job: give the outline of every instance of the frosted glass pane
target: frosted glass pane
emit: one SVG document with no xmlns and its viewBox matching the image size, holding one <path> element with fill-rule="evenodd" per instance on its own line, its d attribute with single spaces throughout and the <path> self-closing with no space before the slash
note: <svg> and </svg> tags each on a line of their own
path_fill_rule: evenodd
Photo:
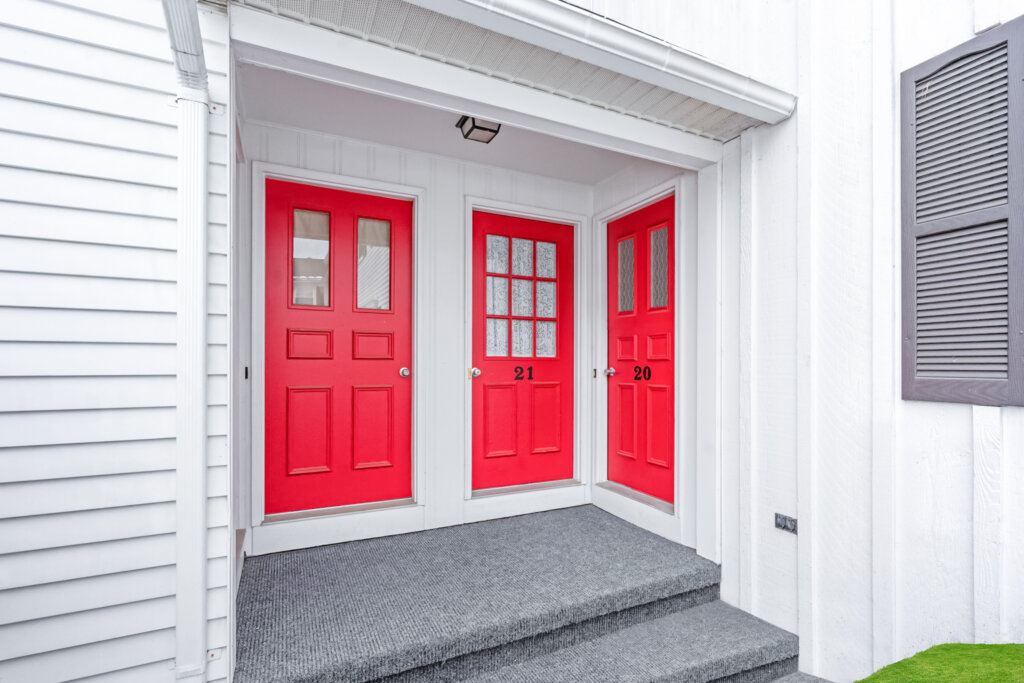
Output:
<svg viewBox="0 0 1024 683">
<path fill-rule="evenodd" d="M 364 218 L 358 218 L 357 259 L 357 308 L 367 310 L 390 310 L 390 290 L 391 226 L 390 221 Z"/>
<path fill-rule="evenodd" d="M 618 312 L 630 312 L 634 310 L 634 241 L 632 237 L 618 242 Z"/>
<path fill-rule="evenodd" d="M 536 355 L 539 357 L 554 357 L 556 354 L 556 323 L 552 322 L 537 321 L 537 333 L 536 337 L 537 351 Z"/>
<path fill-rule="evenodd" d="M 529 240 L 514 238 L 512 240 L 512 273 L 515 275 L 520 275 L 533 276 L 533 242 Z"/>
<path fill-rule="evenodd" d="M 486 235 L 486 249 L 487 271 L 497 273 L 508 273 L 509 241 L 507 237 L 494 235 Z"/>
<path fill-rule="evenodd" d="M 527 357 L 533 355 L 533 322 L 524 320 L 512 320 L 512 356 Z"/>
<path fill-rule="evenodd" d="M 486 355 L 490 357 L 499 357 L 508 356 L 508 320 L 504 319 L 486 319 Z"/>
<path fill-rule="evenodd" d="M 293 216 L 293 240 L 292 251 L 293 305 L 329 307 L 329 288 L 330 219 L 328 213 L 295 209 Z"/>
<path fill-rule="evenodd" d="M 542 242 L 536 242 L 536 265 L 538 277 L 552 278 L 556 278 L 556 246 L 554 243 Z"/>
<path fill-rule="evenodd" d="M 512 314 L 518 316 L 533 316 L 533 280 L 512 280 Z"/>
<path fill-rule="evenodd" d="M 554 282 L 538 281 L 536 285 L 536 313 L 537 317 L 554 318 L 556 313 L 555 300 L 555 296 L 556 286 Z"/>
<path fill-rule="evenodd" d="M 650 308 L 668 307 L 668 251 L 667 228 L 661 228 L 651 233 L 650 250 Z"/>
<path fill-rule="evenodd" d="M 487 276 L 486 309 L 487 314 L 494 315 L 508 315 L 508 299 L 509 291 L 508 278 Z"/>
</svg>

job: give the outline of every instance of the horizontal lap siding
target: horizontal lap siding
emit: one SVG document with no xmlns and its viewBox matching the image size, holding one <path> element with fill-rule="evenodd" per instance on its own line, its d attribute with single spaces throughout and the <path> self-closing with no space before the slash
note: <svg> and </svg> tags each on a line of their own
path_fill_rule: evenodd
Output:
<svg viewBox="0 0 1024 683">
<path fill-rule="evenodd" d="M 176 196 L 177 110 L 171 105 L 177 87 L 160 0 L 66 0 L 62 2 L 7 0 L 0 22 L 0 680 L 52 681 L 97 678 L 106 681 L 170 681 L 174 679 L 175 529 Z M 227 116 L 211 116 L 209 141 L 207 524 L 209 681 L 226 678 L 229 519 L 227 499 L 227 192 Z M 202 17 L 212 100 L 227 101 L 227 52 L 223 16 Z"/>
</svg>

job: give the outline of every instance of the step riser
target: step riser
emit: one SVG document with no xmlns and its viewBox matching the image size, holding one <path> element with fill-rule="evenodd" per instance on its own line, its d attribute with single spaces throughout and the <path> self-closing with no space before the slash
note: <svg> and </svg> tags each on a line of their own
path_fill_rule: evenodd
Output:
<svg viewBox="0 0 1024 683">
<path fill-rule="evenodd" d="M 712 683 L 767 683 L 789 674 L 797 672 L 798 668 L 798 657 L 794 657 L 774 662 L 752 669 L 729 676 L 717 679 Z"/>
<path fill-rule="evenodd" d="M 589 619 L 557 629 L 495 647 L 463 655 L 388 677 L 377 679 L 377 683 L 426 683 L 436 681 L 458 681 L 498 669 L 513 663 L 545 654 L 603 636 L 618 630 L 716 600 L 719 596 L 719 584 L 713 585 Z"/>
</svg>

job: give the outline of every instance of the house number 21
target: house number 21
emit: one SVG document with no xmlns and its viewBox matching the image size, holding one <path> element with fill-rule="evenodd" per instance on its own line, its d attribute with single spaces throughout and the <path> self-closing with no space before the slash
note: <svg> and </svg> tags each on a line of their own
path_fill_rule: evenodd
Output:
<svg viewBox="0 0 1024 683">
<path fill-rule="evenodd" d="M 524 373 L 524 368 L 521 366 L 516 366 L 514 369 L 515 374 L 514 377 L 515 380 L 521 380 L 525 379 L 532 380 L 533 378 L 533 367 L 529 366 L 525 368 L 525 376 Z"/>
</svg>

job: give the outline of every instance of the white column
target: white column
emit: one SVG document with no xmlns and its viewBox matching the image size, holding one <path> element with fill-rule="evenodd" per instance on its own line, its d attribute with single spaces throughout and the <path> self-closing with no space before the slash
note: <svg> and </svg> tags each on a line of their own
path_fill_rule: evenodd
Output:
<svg viewBox="0 0 1024 683">
<path fill-rule="evenodd" d="M 177 101 L 178 111 L 177 291 L 176 474 L 176 678 L 203 681 L 206 661 L 207 535 L 206 508 L 206 398 L 207 178 L 208 97 L 204 91 L 183 88 Z"/>
</svg>

